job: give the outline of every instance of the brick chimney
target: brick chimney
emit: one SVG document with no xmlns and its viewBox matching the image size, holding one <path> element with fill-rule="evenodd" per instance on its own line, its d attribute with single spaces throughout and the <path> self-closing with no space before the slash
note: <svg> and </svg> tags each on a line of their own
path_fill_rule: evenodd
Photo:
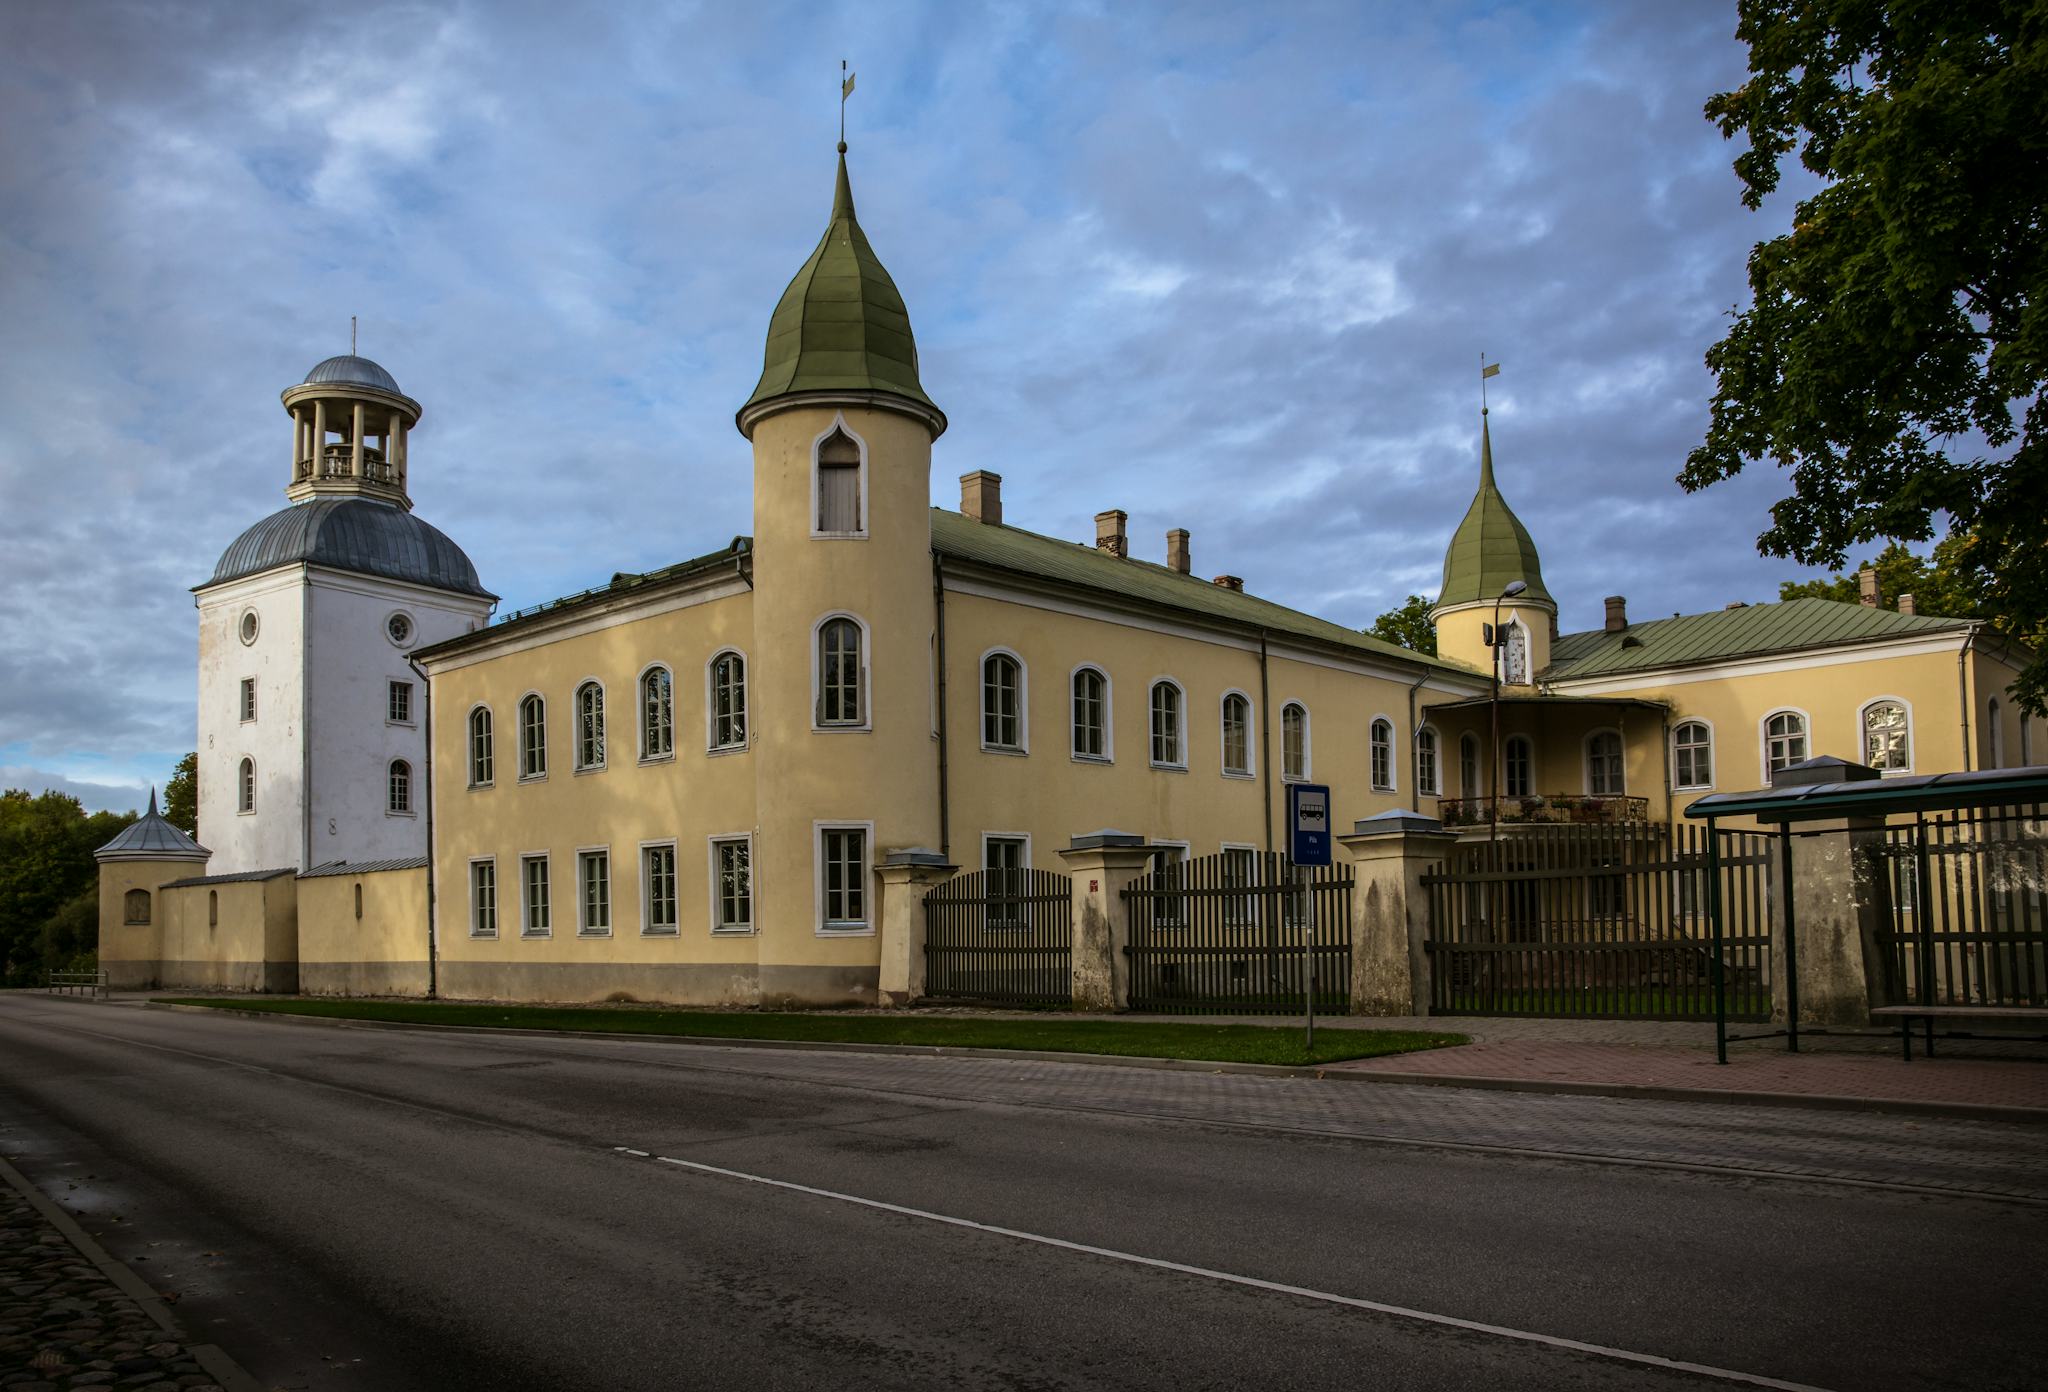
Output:
<svg viewBox="0 0 2048 1392">
<path fill-rule="evenodd" d="M 1625 604 L 1625 597 L 1616 595 L 1605 598 L 1605 631 L 1611 633 L 1624 631 L 1628 625 Z"/>
<path fill-rule="evenodd" d="M 1909 593 L 1898 596 L 1897 612 L 1903 615 L 1912 616 L 1916 614 L 1915 600 L 1913 595 Z"/>
<path fill-rule="evenodd" d="M 1173 570 L 1181 574 L 1191 574 L 1190 533 L 1185 529 L 1175 528 L 1167 532 L 1167 564 Z"/>
<path fill-rule="evenodd" d="M 1128 516 L 1125 511 L 1113 509 L 1097 513 L 1095 518 L 1097 530 L 1096 541 L 1097 549 L 1119 557 L 1128 556 L 1128 543 L 1126 531 Z"/>
<path fill-rule="evenodd" d="M 1877 573 L 1874 567 L 1867 566 L 1860 570 L 1858 576 L 1860 595 L 1860 604 L 1864 607 L 1881 607 L 1881 595 Z"/>
<path fill-rule="evenodd" d="M 960 476 L 961 494 L 960 512 L 980 523 L 1000 525 L 1002 521 L 1001 476 L 987 470 L 978 470 Z"/>
<path fill-rule="evenodd" d="M 1227 574 L 1214 577 L 1213 584 L 1218 587 L 1237 592 L 1242 592 L 1244 588 L 1243 577 Z"/>
</svg>

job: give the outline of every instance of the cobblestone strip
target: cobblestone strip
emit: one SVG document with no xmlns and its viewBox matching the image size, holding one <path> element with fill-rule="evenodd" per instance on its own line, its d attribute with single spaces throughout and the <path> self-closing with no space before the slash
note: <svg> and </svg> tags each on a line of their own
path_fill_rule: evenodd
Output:
<svg viewBox="0 0 2048 1392">
<path fill-rule="evenodd" d="M 7 1392 L 68 1392 L 72 1389 L 112 1388 L 125 1392 L 257 1392 L 261 1385 L 214 1347 L 189 1344 L 164 1306 L 137 1277 L 119 1265 L 13 1167 L 0 1160 L 0 1388 Z"/>
</svg>

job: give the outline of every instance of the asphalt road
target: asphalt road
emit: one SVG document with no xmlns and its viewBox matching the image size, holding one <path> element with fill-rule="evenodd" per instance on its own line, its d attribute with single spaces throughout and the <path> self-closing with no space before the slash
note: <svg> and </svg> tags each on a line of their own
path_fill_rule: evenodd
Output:
<svg viewBox="0 0 2048 1392">
<path fill-rule="evenodd" d="M 0 1149 L 162 1290 L 175 1292 L 182 1317 L 271 1386 L 310 1389 L 621 1389 L 693 1387 L 1652 1388 L 1735 1386 L 2008 1389 L 2048 1387 L 2038 1276 L 2048 1205 L 1888 1184 L 1882 1166 L 1858 1183 L 1788 1174 L 1785 1152 L 1813 1153 L 1816 1176 L 1905 1145 L 1923 1176 L 2041 1153 L 2029 1128 L 1578 1099 L 1088 1068 L 579 1040 L 338 1030 L 55 1000 L 0 994 Z M 1593 1158 L 1602 1127 L 1628 1129 L 1639 1153 L 1673 1131 L 1693 1166 L 1717 1127 L 1727 1135 L 1716 1171 Z M 1371 1104 L 1412 1116 L 1423 1143 L 1397 1143 L 1328 1124 L 1332 1110 Z M 1748 1165 L 1750 1130 L 1769 1130 L 1770 1166 Z"/>
</svg>

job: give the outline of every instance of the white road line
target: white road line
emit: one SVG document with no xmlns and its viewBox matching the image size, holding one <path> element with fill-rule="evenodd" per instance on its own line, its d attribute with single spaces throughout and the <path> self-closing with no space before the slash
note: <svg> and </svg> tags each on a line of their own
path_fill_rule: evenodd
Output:
<svg viewBox="0 0 2048 1392">
<path fill-rule="evenodd" d="M 614 1153 L 652 1159 L 660 1163 L 715 1176 L 747 1182 L 1048 1247 L 1269 1292 L 1358 1309 L 1384 1315 L 1742 1385 L 1784 1392 L 1827 1392 L 1816 1386 L 1429 1312 L 1081 1243 L 727 1168 L 615 1146 Z"/>
</svg>

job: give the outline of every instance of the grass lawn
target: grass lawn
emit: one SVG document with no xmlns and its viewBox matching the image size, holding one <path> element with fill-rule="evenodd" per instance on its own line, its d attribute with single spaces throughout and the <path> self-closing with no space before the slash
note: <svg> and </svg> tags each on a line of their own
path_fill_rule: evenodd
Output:
<svg viewBox="0 0 2048 1392">
<path fill-rule="evenodd" d="M 752 1012 L 715 1012 L 628 1008 L 535 1006 L 343 999 L 159 998 L 161 1002 L 229 1010 L 434 1025 L 739 1039 L 850 1042 L 1084 1053 L 1221 1062 L 1303 1065 L 1403 1053 L 1465 1043 L 1466 1036 L 1450 1033 L 1334 1028 L 1318 1029 L 1314 1051 L 1304 1050 L 1300 1026 L 1194 1024 L 1044 1017 L 1024 1018 Z"/>
</svg>

